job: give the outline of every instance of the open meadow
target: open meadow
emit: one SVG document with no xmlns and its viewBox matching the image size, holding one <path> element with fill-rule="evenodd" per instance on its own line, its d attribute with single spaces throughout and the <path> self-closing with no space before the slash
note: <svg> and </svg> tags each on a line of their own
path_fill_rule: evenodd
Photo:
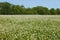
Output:
<svg viewBox="0 0 60 40">
<path fill-rule="evenodd" d="M 58 15 L 0 15 L 0 40 L 60 40 L 60 16 Z"/>
</svg>

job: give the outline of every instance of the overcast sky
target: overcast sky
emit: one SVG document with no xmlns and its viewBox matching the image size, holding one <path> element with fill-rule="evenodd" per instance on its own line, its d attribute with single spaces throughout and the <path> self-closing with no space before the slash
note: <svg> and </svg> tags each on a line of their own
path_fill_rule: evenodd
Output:
<svg viewBox="0 0 60 40">
<path fill-rule="evenodd" d="M 24 5 L 25 7 L 29 7 L 40 6 L 44 6 L 50 8 L 60 8 L 60 0 L 0 0 L 0 2 L 6 2 L 6 1 L 10 3 L 20 5 Z"/>
</svg>

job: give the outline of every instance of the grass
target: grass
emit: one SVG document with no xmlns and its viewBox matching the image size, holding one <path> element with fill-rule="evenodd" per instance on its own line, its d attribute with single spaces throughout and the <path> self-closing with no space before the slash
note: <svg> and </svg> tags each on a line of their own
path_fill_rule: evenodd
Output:
<svg viewBox="0 0 60 40">
<path fill-rule="evenodd" d="M 60 16 L 58 15 L 14 15 L 16 16 L 12 15 L 0 15 L 0 40 L 60 40 Z"/>
</svg>

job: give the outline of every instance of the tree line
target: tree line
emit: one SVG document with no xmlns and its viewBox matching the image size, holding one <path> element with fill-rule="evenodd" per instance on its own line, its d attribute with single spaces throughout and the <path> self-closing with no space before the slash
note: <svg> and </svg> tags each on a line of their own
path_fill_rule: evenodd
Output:
<svg viewBox="0 0 60 40">
<path fill-rule="evenodd" d="M 50 8 L 50 9 L 46 7 L 40 6 L 38 6 L 30 8 L 26 8 L 22 5 L 17 5 L 11 4 L 7 2 L 0 2 L 0 15 L 60 15 L 60 9 L 58 8 L 54 9 L 56 8 Z"/>
</svg>

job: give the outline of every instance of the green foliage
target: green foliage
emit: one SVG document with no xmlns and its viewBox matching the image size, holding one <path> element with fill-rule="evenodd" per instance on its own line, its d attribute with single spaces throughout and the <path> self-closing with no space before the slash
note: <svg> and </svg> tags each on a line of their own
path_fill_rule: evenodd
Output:
<svg viewBox="0 0 60 40">
<path fill-rule="evenodd" d="M 59 16 L 60 14 L 60 9 L 58 8 L 57 7 L 56 12 Z"/>
<path fill-rule="evenodd" d="M 18 6 L 20 5 L 9 4 L 11 3 L 5 2 L 0 2 L 0 14 L 5 15 L 26 15 L 24 14 L 29 15 L 60 15 L 60 9 L 59 8 L 55 9 L 53 8 L 49 9 L 46 7 L 41 6 L 37 6 L 32 8 L 26 8 L 22 5 Z"/>
<path fill-rule="evenodd" d="M 52 9 L 51 7 L 50 12 L 53 16 L 55 14 L 56 15 L 57 14 L 55 9 L 53 7 Z"/>
<path fill-rule="evenodd" d="M 11 8 L 12 15 L 13 14 L 24 14 L 24 10 L 25 11 L 23 7 L 21 7 L 18 5 L 13 5 Z"/>
<path fill-rule="evenodd" d="M 5 14 L 9 13 L 11 4 L 7 2 L 2 2 L 4 3 L 0 3 L 0 10 L 1 14 Z"/>
</svg>

